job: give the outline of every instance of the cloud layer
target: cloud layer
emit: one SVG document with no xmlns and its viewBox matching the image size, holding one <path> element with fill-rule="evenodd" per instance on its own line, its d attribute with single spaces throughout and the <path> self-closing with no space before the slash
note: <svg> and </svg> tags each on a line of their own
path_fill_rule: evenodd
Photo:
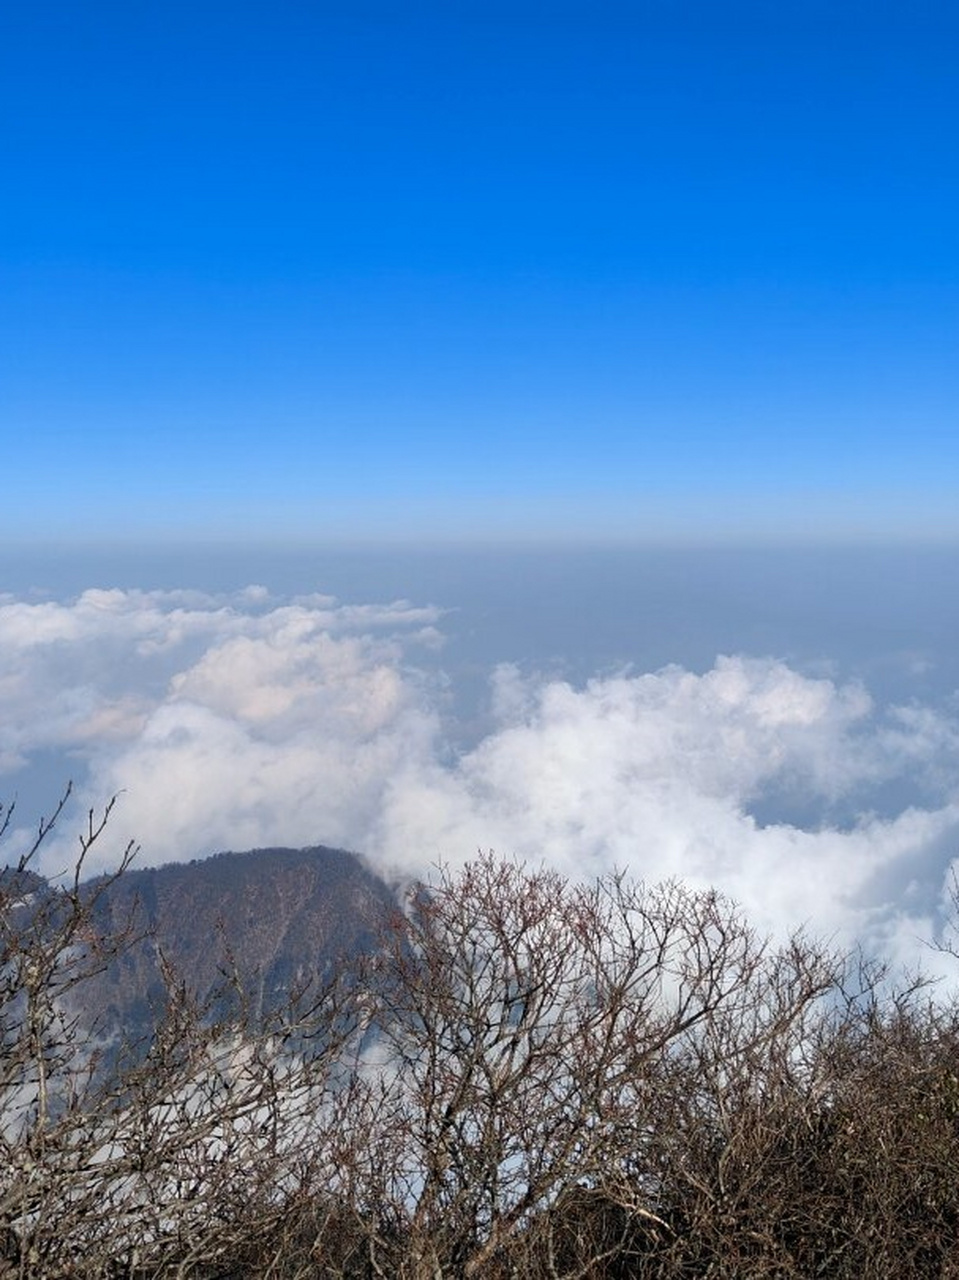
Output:
<svg viewBox="0 0 959 1280">
<path fill-rule="evenodd" d="M 228 598 L 186 593 L 89 591 L 69 603 L 0 602 L 0 773 L 6 794 L 40 753 L 58 753 L 81 778 L 84 807 L 123 792 L 105 861 L 129 834 L 141 841 L 143 864 L 203 856 L 219 849 L 324 842 L 360 849 L 388 873 L 421 874 L 438 861 L 457 863 L 484 847 L 555 866 L 573 876 L 621 867 L 650 880 L 669 876 L 718 885 L 740 900 L 758 924 L 779 930 L 807 921 L 819 932 L 872 939 L 901 959 L 916 955 L 916 937 L 932 937 L 959 829 L 959 724 L 940 708 L 876 708 L 864 687 L 808 677 L 771 658 L 722 657 L 700 674 L 675 667 L 595 679 L 580 687 L 501 666 L 490 672 L 490 730 L 473 748 L 455 754 L 434 654 L 441 643 L 441 611 L 403 603 L 357 608 L 320 596 L 279 603 L 258 587 Z M 47 851 L 48 870 L 70 858 L 76 839 L 65 830 Z"/>
</svg>

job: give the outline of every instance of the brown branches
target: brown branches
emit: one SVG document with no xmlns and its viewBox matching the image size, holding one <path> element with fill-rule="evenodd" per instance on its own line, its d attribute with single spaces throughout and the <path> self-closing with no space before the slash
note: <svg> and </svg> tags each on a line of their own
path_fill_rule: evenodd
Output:
<svg viewBox="0 0 959 1280">
<path fill-rule="evenodd" d="M 253 1011 L 237 961 L 226 955 L 220 988 L 201 992 L 164 964 L 166 1000 L 147 1044 L 118 1055 L 107 1073 L 73 999 L 84 980 L 112 962 L 136 932 L 131 918 L 109 933 L 97 908 L 109 880 L 50 887 L 28 870 L 35 849 L 0 879 L 0 1276 L 145 1280 L 254 1276 L 282 1280 L 506 1280 L 597 1280 L 601 1277 L 917 1277 L 956 1275 L 959 1252 L 959 1014 L 918 987 L 892 994 L 879 971 L 862 968 L 853 995 L 841 961 L 802 934 L 777 948 L 756 937 L 736 908 L 716 893 L 639 885 L 618 876 L 583 885 L 487 856 L 412 893 L 386 922 L 373 953 L 348 957 L 324 982 L 306 979 L 273 1014 Z M 90 815 L 81 844 L 80 865 L 105 825 Z"/>
<path fill-rule="evenodd" d="M 661 1114 L 680 1119 L 677 1091 L 686 1099 L 690 1080 L 707 1072 L 726 1089 L 760 1060 L 787 1058 L 806 1012 L 835 980 L 830 959 L 798 938 L 785 952 L 767 953 L 729 903 L 712 893 L 695 895 L 674 884 L 651 889 L 618 877 L 587 886 L 569 884 L 550 871 L 531 872 L 487 856 L 412 897 L 406 915 L 398 915 L 368 984 L 375 994 L 379 1082 L 378 1125 L 352 1127 L 379 1150 L 377 1199 L 400 1229 L 403 1248 L 397 1255 L 395 1231 L 386 1241 L 371 1233 L 370 1254 L 384 1272 L 399 1276 L 486 1275 L 521 1255 L 526 1275 L 534 1240 L 553 1260 L 548 1275 L 581 1276 L 621 1248 L 591 1230 L 564 1234 L 560 1268 L 556 1234 L 574 1202 L 605 1207 L 618 1224 L 665 1240 L 673 1230 L 661 1214 L 663 1156 L 679 1135 L 662 1132 Z"/>
</svg>

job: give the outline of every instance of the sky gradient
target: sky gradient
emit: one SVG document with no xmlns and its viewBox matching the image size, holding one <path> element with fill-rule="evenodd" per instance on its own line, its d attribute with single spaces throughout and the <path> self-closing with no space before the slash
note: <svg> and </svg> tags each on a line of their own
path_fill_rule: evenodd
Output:
<svg viewBox="0 0 959 1280">
<path fill-rule="evenodd" d="M 41 862 L 55 876 L 76 856 L 75 817 L 120 794 L 100 867 L 135 837 L 143 866 L 249 846 L 328 843 L 357 848 L 391 876 L 420 874 L 488 848 L 579 876 L 622 868 L 651 880 L 671 876 L 729 891 L 758 926 L 780 934 L 797 925 L 913 963 L 942 935 L 959 840 L 959 431 L 959 83 L 955 5 L 796 2 L 472 3 L 59 3 L 12 6 L 0 26 L 0 464 L 0 801 L 18 801 L 9 847 L 16 854 L 71 777 L 76 799 Z"/>
<path fill-rule="evenodd" d="M 466 4 L 115 3 L 17 5 L 4 17 L 0 73 L 4 198 L 0 212 L 0 419 L 5 477 L 0 533 L 8 544 L 63 540 L 380 540 L 956 540 L 959 393 L 959 87 L 954 64 L 959 17 L 951 4 L 802 3 Z"/>
</svg>

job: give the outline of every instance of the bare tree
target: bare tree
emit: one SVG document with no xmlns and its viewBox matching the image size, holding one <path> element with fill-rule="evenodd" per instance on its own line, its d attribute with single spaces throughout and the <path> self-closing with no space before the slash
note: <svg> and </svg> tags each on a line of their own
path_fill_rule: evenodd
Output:
<svg viewBox="0 0 959 1280">
<path fill-rule="evenodd" d="M 102 1280 L 369 1280 L 707 1278 L 713 1279 L 959 1277 L 959 1011 L 920 983 L 897 993 L 876 968 L 842 960 L 801 933 L 777 947 L 757 937 L 737 909 L 721 895 L 607 877 L 584 885 L 488 856 L 413 889 L 392 914 L 372 955 L 350 957 L 321 984 L 307 980 L 268 1018 L 245 1002 L 249 985 L 224 953 L 221 990 L 200 993 L 165 963 L 166 996 L 147 1044 L 113 1048 L 107 1071 L 96 1032 L 74 1012 L 77 991 L 138 935 L 135 916 L 107 934 L 97 908 L 112 879 L 83 882 L 85 864 L 109 817 L 88 815 L 74 872 L 62 887 L 49 886 L 31 868 L 64 804 L 0 881 L 0 1277 Z M 130 845 L 117 860 L 121 876 L 135 851 Z"/>
<path fill-rule="evenodd" d="M 70 794 L 69 786 L 50 819 L 41 820 L 33 843 L 4 874 L 0 889 L 0 1213 L 5 1254 L 19 1253 L 19 1268 L 42 1265 L 46 1259 L 35 1228 L 48 1213 L 53 1168 L 60 1163 L 82 1161 L 83 1133 L 89 1126 L 97 1062 L 95 1037 L 82 1035 L 71 997 L 83 982 L 104 967 L 127 941 L 133 924 L 110 938 L 101 937 L 92 926 L 98 896 L 126 869 L 136 852 L 132 843 L 121 853 L 117 871 L 89 891 L 81 882 L 88 854 L 103 832 L 113 804 L 97 820 L 91 811 L 71 877 L 54 889 L 31 870 L 38 853 L 66 807 Z M 13 808 L 5 810 L 0 836 L 8 834 Z M 83 1196 L 71 1180 L 71 1198 L 80 1202 Z"/>
<path fill-rule="evenodd" d="M 375 963 L 369 987 L 375 993 L 377 1037 L 362 1101 L 348 1127 L 369 1155 L 368 1182 L 359 1201 L 372 1273 L 408 1278 L 510 1274 L 531 1274 L 533 1251 L 551 1276 L 586 1276 L 625 1247 L 622 1227 L 665 1241 L 674 1229 L 662 1215 L 661 1122 L 669 1099 L 695 1066 L 734 1076 L 738 1064 L 776 1045 L 781 1058 L 793 1025 L 835 978 L 827 958 L 799 940 L 784 952 L 769 953 L 730 905 L 715 893 L 691 893 L 674 884 L 652 889 L 616 877 L 585 886 L 569 884 L 553 872 L 529 870 L 486 856 L 427 890 L 416 889 Z M 570 1232 L 570 1205 L 615 1206 L 616 1230 Z M 343 1196 L 356 1203 L 356 1191 L 344 1184 Z"/>
<path fill-rule="evenodd" d="M 167 966 L 167 997 L 149 1044 L 114 1050 L 111 1071 L 103 1072 L 96 1026 L 84 1026 L 73 1002 L 78 990 L 137 937 L 135 918 L 107 937 L 99 929 L 98 905 L 117 877 L 124 874 L 137 850 L 127 845 L 112 875 L 82 882 L 89 851 L 102 836 L 113 805 L 98 819 L 90 814 L 70 880 L 61 887 L 49 886 L 30 867 L 66 803 L 66 795 L 51 820 L 42 822 L 33 845 L 0 879 L 0 1275 L 21 1277 L 200 1276 L 221 1273 L 231 1258 L 257 1255 L 287 1225 L 289 1207 L 315 1186 L 326 1127 L 336 1119 L 329 1102 L 332 1075 L 344 1076 L 347 1045 L 354 1034 L 346 988 L 335 975 L 323 988 L 307 983 L 269 1021 L 251 1022 L 237 975 L 225 969 L 224 982 L 236 995 L 229 1018 L 215 1013 L 226 1006 L 220 990 L 200 996 Z"/>
</svg>

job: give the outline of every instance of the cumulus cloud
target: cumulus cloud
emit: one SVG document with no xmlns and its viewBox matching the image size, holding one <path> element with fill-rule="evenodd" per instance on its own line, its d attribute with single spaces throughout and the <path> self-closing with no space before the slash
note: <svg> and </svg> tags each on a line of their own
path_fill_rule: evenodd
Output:
<svg viewBox="0 0 959 1280">
<path fill-rule="evenodd" d="M 932 707 L 877 707 L 863 686 L 809 677 L 774 659 L 721 656 L 708 671 L 624 672 L 578 686 L 500 666 L 490 674 L 490 730 L 469 749 L 454 753 L 455 729 L 444 722 L 444 684 L 427 656 L 441 646 L 441 612 L 407 603 L 346 607 L 320 594 L 277 602 L 261 587 L 228 597 L 183 593 L 91 591 L 68 603 L 0 602 L 0 769 L 8 780 L 41 751 L 60 750 L 83 768 L 83 805 L 122 791 L 117 837 L 137 836 L 145 863 L 200 856 L 218 849 L 327 842 L 363 850 L 382 870 L 420 875 L 436 862 L 458 863 L 487 847 L 578 875 L 619 868 L 651 880 L 673 876 L 726 889 L 762 927 L 782 930 L 807 920 L 818 932 L 871 939 L 905 959 L 934 931 L 959 828 L 959 729 L 953 716 Z M 73 845 L 53 843 L 47 865 L 65 861 Z"/>
<path fill-rule="evenodd" d="M 908 949 L 917 928 L 926 933 L 959 826 L 959 809 L 953 796 L 959 752 L 955 726 L 927 710 L 878 716 L 863 688 L 806 678 L 779 661 L 724 657 L 701 676 L 675 667 L 656 673 L 592 681 L 580 690 L 555 680 L 531 688 L 513 669 L 499 672 L 499 726 L 451 769 L 410 763 L 390 781 L 373 845 L 390 861 L 413 863 L 427 850 L 437 858 L 487 845 L 559 867 L 570 875 L 622 867 L 648 879 L 676 876 L 701 884 L 718 884 L 738 899 L 757 922 L 775 929 L 809 920 L 816 928 L 848 936 L 882 935 L 887 944 Z M 840 797 L 850 801 L 900 779 L 921 760 L 933 764 L 942 784 L 936 805 L 928 809 L 907 808 L 889 818 L 865 809 L 841 826 L 820 820 L 806 828 L 786 822 L 758 822 L 752 804 L 787 783 L 826 812 Z"/>
<path fill-rule="evenodd" d="M 262 591 L 247 591 L 227 600 L 176 593 L 86 592 L 74 603 L 0 606 L 0 692 L 5 712 L 0 731 L 0 757 L 8 777 L 36 751 L 60 748 L 84 768 L 83 803 L 123 792 L 122 821 L 142 841 L 144 861 L 157 862 L 254 844 L 351 842 L 375 808 L 386 780 L 409 751 L 428 752 L 437 728 L 436 702 L 424 673 L 407 662 L 407 652 L 436 643 L 438 611 L 399 604 L 343 608 L 327 597 L 275 605 Z M 68 851 L 53 841 L 47 861 L 62 860 Z"/>
</svg>

